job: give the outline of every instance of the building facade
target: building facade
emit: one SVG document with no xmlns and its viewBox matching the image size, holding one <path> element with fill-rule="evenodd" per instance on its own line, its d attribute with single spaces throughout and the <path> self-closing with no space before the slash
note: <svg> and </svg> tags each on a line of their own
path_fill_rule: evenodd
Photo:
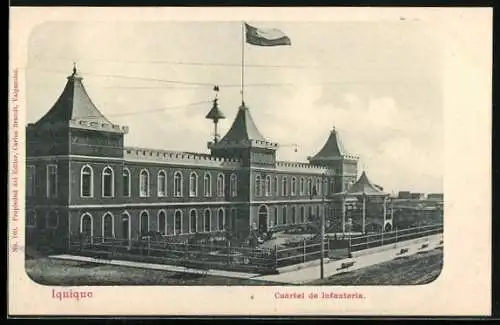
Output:
<svg viewBox="0 0 500 325">
<path fill-rule="evenodd" d="M 128 127 L 113 124 L 100 112 L 87 93 L 82 82 L 82 78 L 74 68 L 61 95 L 50 110 L 38 121 L 26 127 L 27 152 L 26 171 L 26 209 L 27 245 L 37 244 L 44 240 L 63 249 L 70 240 L 84 234 L 93 238 L 120 238 L 133 241 L 149 231 L 156 231 L 165 236 L 188 237 L 198 233 L 217 235 L 229 229 L 236 238 L 245 238 L 253 230 L 266 231 L 310 222 L 324 213 L 331 215 L 335 209 L 324 208 L 324 200 L 333 200 L 335 193 L 343 192 L 356 181 L 358 157 L 346 152 L 336 130 L 332 129 L 324 147 L 306 162 L 276 161 L 276 152 L 280 145 L 266 140 L 259 131 L 246 105 L 242 104 L 227 134 L 219 140 L 217 136 L 208 145 L 209 153 L 197 153 L 125 147 L 124 138 L 129 131 Z M 216 122 L 220 117 L 215 99 L 212 111 L 206 116 Z"/>
</svg>

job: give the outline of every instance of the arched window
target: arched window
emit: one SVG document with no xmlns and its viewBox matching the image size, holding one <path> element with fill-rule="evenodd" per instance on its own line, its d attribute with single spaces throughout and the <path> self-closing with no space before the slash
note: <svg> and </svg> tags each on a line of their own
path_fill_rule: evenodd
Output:
<svg viewBox="0 0 500 325">
<path fill-rule="evenodd" d="M 316 209 L 316 216 L 319 217 L 321 216 L 321 211 L 319 206 L 317 206 Z"/>
<path fill-rule="evenodd" d="M 296 220 L 296 208 L 293 206 L 291 209 L 291 222 L 292 224 L 296 224 L 297 223 Z"/>
<path fill-rule="evenodd" d="M 305 180 L 302 176 L 300 179 L 300 195 L 305 195 Z"/>
<path fill-rule="evenodd" d="M 210 232 L 211 230 L 211 213 L 209 209 L 206 209 L 204 213 L 204 231 L 206 232 Z"/>
<path fill-rule="evenodd" d="M 282 208 L 282 224 L 286 224 L 288 223 L 287 216 L 287 208 L 288 207 L 284 206 Z"/>
<path fill-rule="evenodd" d="M 140 226 L 141 236 L 146 234 L 149 230 L 149 213 L 146 211 L 142 211 L 140 215 Z"/>
<path fill-rule="evenodd" d="M 224 176 L 223 174 L 219 174 L 217 178 L 217 195 L 220 196 L 224 196 L 224 186 L 225 188 L 224 181 Z"/>
<path fill-rule="evenodd" d="M 123 171 L 123 196 L 128 197 L 130 196 L 131 180 L 130 176 L 130 172 L 128 169 L 124 168 Z"/>
<path fill-rule="evenodd" d="M 124 239 L 130 240 L 131 236 L 131 227 L 130 218 L 131 220 L 129 213 L 125 211 L 125 212 L 122 213 L 121 224 L 122 231 L 121 234 L 121 238 Z"/>
<path fill-rule="evenodd" d="M 288 190 L 287 192 L 288 188 L 287 178 L 285 175 L 282 179 L 282 196 L 287 196 L 288 194 Z"/>
<path fill-rule="evenodd" d="M 279 196 L 279 191 L 278 176 L 275 176 L 274 179 L 273 187 L 273 191 L 275 196 Z"/>
<path fill-rule="evenodd" d="M 330 193 L 335 193 L 335 183 L 333 179 L 330 181 Z"/>
<path fill-rule="evenodd" d="M 82 167 L 81 172 L 81 182 L 80 189 L 81 197 L 93 197 L 93 172 L 92 168 L 88 165 L 86 165 Z"/>
<path fill-rule="evenodd" d="M 232 208 L 231 211 L 231 222 L 230 220 L 231 225 L 231 229 L 233 229 L 234 230 L 236 226 L 237 218 L 237 210 L 236 208 Z"/>
<path fill-rule="evenodd" d="M 28 197 L 32 197 L 35 196 L 36 190 L 36 167 L 33 165 L 27 165 L 26 168 L 26 193 Z"/>
<path fill-rule="evenodd" d="M 108 166 L 108 167 L 104 168 L 102 174 L 102 196 L 105 197 L 113 197 L 114 195 L 114 173 L 112 168 Z"/>
<path fill-rule="evenodd" d="M 328 179 L 325 178 L 323 182 L 323 189 L 322 189 L 324 193 L 324 195 L 328 195 Z"/>
<path fill-rule="evenodd" d="M 80 233 L 87 237 L 92 237 L 93 235 L 93 219 L 92 215 L 88 213 L 85 213 L 81 215 L 80 220 Z"/>
<path fill-rule="evenodd" d="M 49 228 L 57 228 L 59 224 L 59 215 L 57 211 L 50 211 L 46 216 L 46 227 Z"/>
<path fill-rule="evenodd" d="M 197 230 L 197 211 L 194 209 L 193 208 L 190 212 L 190 221 L 189 225 L 190 227 L 190 231 L 191 233 L 195 233 Z"/>
<path fill-rule="evenodd" d="M 157 221 L 158 233 L 159 231 L 162 235 L 166 235 L 167 231 L 166 232 L 167 221 L 166 214 L 164 210 L 160 210 L 157 216 L 158 220 Z"/>
<path fill-rule="evenodd" d="M 313 183 L 311 178 L 308 178 L 307 191 L 307 195 L 312 195 L 313 193 Z"/>
<path fill-rule="evenodd" d="M 316 187 L 317 195 L 320 196 L 322 192 L 322 188 L 321 184 L 322 186 L 321 178 L 317 178 L 316 181 Z"/>
<path fill-rule="evenodd" d="M 145 197 L 149 196 L 150 191 L 149 186 L 150 188 L 149 177 L 149 173 L 147 170 L 143 169 L 142 171 L 141 169 L 140 175 L 139 194 L 141 197 Z"/>
<path fill-rule="evenodd" d="M 292 177 L 291 188 L 291 195 L 294 196 L 297 194 L 297 181 L 296 177 Z"/>
<path fill-rule="evenodd" d="M 32 210 L 28 210 L 26 213 L 26 223 L 27 227 L 33 228 L 36 227 L 36 212 Z"/>
<path fill-rule="evenodd" d="M 225 226 L 225 213 L 223 208 L 219 208 L 218 213 L 218 230 L 220 231 L 224 230 Z"/>
<path fill-rule="evenodd" d="M 274 221 L 273 219 L 274 226 L 278 225 L 279 223 L 279 211 L 278 207 L 275 207 L 274 210 L 274 215 L 273 217 Z"/>
<path fill-rule="evenodd" d="M 308 219 L 309 221 L 313 220 L 314 215 L 313 214 L 313 210 L 312 206 L 309 206 L 308 209 Z"/>
<path fill-rule="evenodd" d="M 237 196 L 237 175 L 234 173 L 232 173 L 230 179 L 230 190 L 232 198 Z"/>
<path fill-rule="evenodd" d="M 304 223 L 305 221 L 305 208 L 303 205 L 300 209 L 300 223 Z"/>
<path fill-rule="evenodd" d="M 162 170 L 158 172 L 157 180 L 158 184 L 157 193 L 158 197 L 163 197 L 167 195 L 167 177 L 165 171 Z"/>
<path fill-rule="evenodd" d="M 209 173 L 205 173 L 204 178 L 204 193 L 205 197 L 210 197 L 212 194 L 212 187 L 211 176 Z"/>
<path fill-rule="evenodd" d="M 56 198 L 58 195 L 58 165 L 54 164 L 50 164 L 46 166 L 46 190 L 47 198 Z"/>
<path fill-rule="evenodd" d="M 183 181 L 181 172 L 175 172 L 174 177 L 174 188 L 173 193 L 175 197 L 182 197 L 183 187 Z"/>
<path fill-rule="evenodd" d="M 174 216 L 174 234 L 177 235 L 182 234 L 182 213 L 180 210 L 176 210 Z"/>
<path fill-rule="evenodd" d="M 268 210 L 267 206 L 263 205 L 259 207 L 258 214 L 259 227 L 262 231 L 263 228 L 264 230 L 267 228 L 268 218 Z"/>
<path fill-rule="evenodd" d="M 108 212 L 102 216 L 102 227 L 103 241 L 110 238 L 114 238 L 114 219 L 112 214 Z"/>
<path fill-rule="evenodd" d="M 189 182 L 189 193 L 190 197 L 194 197 L 198 195 L 198 175 L 194 172 L 193 171 L 190 175 Z"/>
<path fill-rule="evenodd" d="M 255 196 L 261 196 L 261 188 L 262 190 L 261 178 L 260 174 L 257 174 L 255 180 Z"/>
<path fill-rule="evenodd" d="M 271 176 L 267 175 L 265 181 L 265 196 L 270 196 L 271 194 Z"/>
</svg>

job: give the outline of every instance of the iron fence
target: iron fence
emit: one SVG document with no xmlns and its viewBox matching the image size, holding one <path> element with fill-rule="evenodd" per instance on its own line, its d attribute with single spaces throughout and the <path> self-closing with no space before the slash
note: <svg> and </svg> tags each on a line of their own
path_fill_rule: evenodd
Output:
<svg viewBox="0 0 500 325">
<path fill-rule="evenodd" d="M 154 240 L 150 238 L 138 240 L 127 240 L 114 238 L 92 237 L 80 237 L 79 239 L 70 241 L 69 250 L 78 254 L 101 258 L 130 260 L 139 262 L 162 263 L 201 269 L 221 269 L 257 273 L 276 273 L 279 268 L 321 259 L 321 243 L 317 240 L 311 240 L 305 239 L 268 249 L 237 246 L 225 245 L 214 243 L 209 244 L 180 242 L 168 240 Z M 338 238 L 327 238 L 323 241 L 325 257 L 340 258 L 346 258 L 350 253 L 441 233 L 443 232 L 443 225 L 431 225 L 362 236 L 352 236 L 349 241 L 349 235 Z"/>
</svg>

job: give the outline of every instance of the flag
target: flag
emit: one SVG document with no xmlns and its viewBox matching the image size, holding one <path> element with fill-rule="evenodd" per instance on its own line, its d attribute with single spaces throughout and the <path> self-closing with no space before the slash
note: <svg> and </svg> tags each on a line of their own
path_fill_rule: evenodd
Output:
<svg viewBox="0 0 500 325">
<path fill-rule="evenodd" d="M 282 46 L 291 45 L 291 39 L 280 30 L 275 28 L 270 29 L 258 28 L 245 23 L 246 35 L 246 43 L 258 46 Z"/>
</svg>

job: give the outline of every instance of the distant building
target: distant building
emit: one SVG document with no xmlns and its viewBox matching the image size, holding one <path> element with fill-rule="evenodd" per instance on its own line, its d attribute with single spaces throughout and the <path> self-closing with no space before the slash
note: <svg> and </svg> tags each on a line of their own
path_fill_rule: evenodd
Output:
<svg viewBox="0 0 500 325">
<path fill-rule="evenodd" d="M 427 199 L 430 200 L 443 201 L 444 197 L 443 193 L 430 193 L 427 195 Z"/>
<path fill-rule="evenodd" d="M 398 198 L 401 199 L 411 199 L 411 192 L 409 191 L 401 191 L 399 192 L 398 193 Z"/>
<path fill-rule="evenodd" d="M 410 193 L 410 199 L 417 200 L 423 200 L 425 198 L 425 194 L 423 193 Z"/>
</svg>

